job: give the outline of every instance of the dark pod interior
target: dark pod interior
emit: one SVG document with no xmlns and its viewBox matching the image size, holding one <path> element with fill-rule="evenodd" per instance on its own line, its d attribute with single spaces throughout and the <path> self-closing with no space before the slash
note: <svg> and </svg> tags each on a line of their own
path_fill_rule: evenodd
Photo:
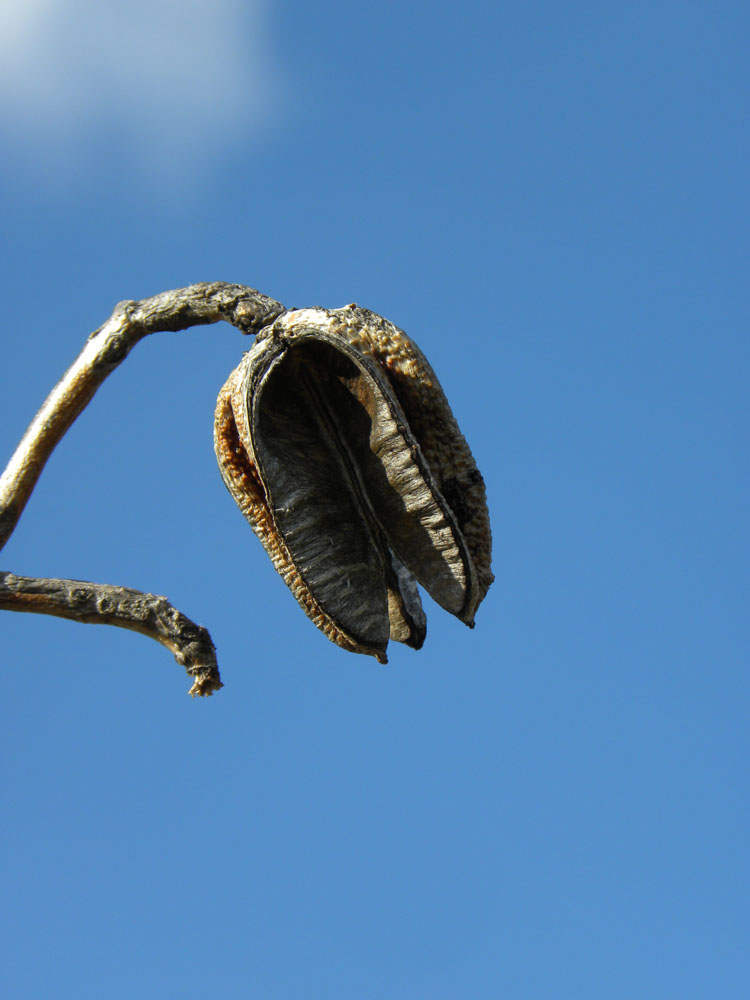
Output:
<svg viewBox="0 0 750 1000">
<path fill-rule="evenodd" d="M 439 604 L 461 618 L 472 603 L 473 572 L 464 541 L 446 501 L 436 489 L 417 444 L 384 379 L 368 361 L 323 339 L 312 337 L 296 340 L 249 379 L 252 445 L 273 515 L 294 563 L 322 609 L 354 640 L 383 653 L 390 637 L 417 647 L 424 641 L 425 621 L 415 583 L 415 577 Z"/>
</svg>

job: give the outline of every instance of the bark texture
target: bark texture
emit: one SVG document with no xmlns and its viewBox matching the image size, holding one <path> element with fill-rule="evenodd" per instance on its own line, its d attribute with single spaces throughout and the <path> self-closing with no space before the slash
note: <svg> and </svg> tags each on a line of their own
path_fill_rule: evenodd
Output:
<svg viewBox="0 0 750 1000">
<path fill-rule="evenodd" d="M 285 311 L 279 303 L 248 287 L 216 282 L 198 284 L 167 292 L 139 301 L 124 301 L 119 303 L 108 320 L 90 335 L 81 353 L 49 395 L 27 430 L 0 480 L 0 549 L 11 535 L 51 453 L 74 421 L 90 401 L 99 387 L 139 341 L 149 334 L 162 331 L 175 331 L 225 320 L 245 334 L 253 334 Z"/>
<path fill-rule="evenodd" d="M 281 304 L 249 287 L 221 282 L 196 284 L 141 300 L 119 302 L 108 320 L 90 335 L 81 353 L 48 396 L 26 432 L 0 479 L 0 550 L 4 546 L 16 526 L 50 454 L 108 376 L 124 360 L 135 345 L 148 334 L 163 331 L 175 331 L 225 320 L 245 334 L 254 334 L 285 311 Z M 141 632 L 168 647 L 194 680 L 191 695 L 209 695 L 221 686 L 214 647 L 208 632 L 174 609 L 165 598 L 122 587 L 76 581 L 21 577 L 7 572 L 0 573 L 0 609 L 48 614 L 86 623 L 111 624 Z"/>
<path fill-rule="evenodd" d="M 207 630 L 193 622 L 171 605 L 165 597 L 144 593 L 130 588 L 65 579 L 43 579 L 17 576 L 7 572 L 0 572 L 0 609 L 57 616 L 83 623 L 112 625 L 138 632 L 156 640 L 168 648 L 194 681 L 189 693 L 194 696 L 210 695 L 222 686 L 216 660 L 215 648 Z"/>
</svg>

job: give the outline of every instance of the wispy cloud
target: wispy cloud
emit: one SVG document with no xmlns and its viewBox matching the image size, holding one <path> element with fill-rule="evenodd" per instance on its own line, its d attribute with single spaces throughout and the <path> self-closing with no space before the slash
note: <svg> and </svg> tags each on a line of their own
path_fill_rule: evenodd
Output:
<svg viewBox="0 0 750 1000">
<path fill-rule="evenodd" d="M 150 172 L 176 157 L 203 166 L 216 149 L 244 140 L 273 112 L 276 93 L 266 20 L 267 0 L 4 0 L 0 5 L 0 129 L 5 135 L 3 146 L 54 160 L 56 167 L 70 167 L 102 142 L 115 149 L 115 154 Z"/>
</svg>

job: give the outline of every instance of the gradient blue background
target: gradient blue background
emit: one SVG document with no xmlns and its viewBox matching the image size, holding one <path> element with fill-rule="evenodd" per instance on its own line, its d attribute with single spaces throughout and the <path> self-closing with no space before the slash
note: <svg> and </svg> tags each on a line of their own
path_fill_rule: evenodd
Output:
<svg viewBox="0 0 750 1000">
<path fill-rule="evenodd" d="M 3 246 L 2 453 L 7 458 L 44 396 L 117 301 L 214 278 L 250 284 L 291 306 L 363 304 L 387 316 L 416 338 L 436 368 L 486 479 L 495 538 L 495 582 L 472 633 L 428 602 L 428 641 L 420 654 L 394 645 L 387 668 L 332 647 L 304 617 L 224 490 L 212 454 L 212 412 L 217 391 L 248 345 L 227 325 L 151 337 L 112 376 L 54 454 L 1 561 L 11 571 L 125 584 L 164 594 L 213 633 L 226 686 L 214 699 L 188 699 L 186 677 L 164 649 L 135 634 L 32 616 L 3 614 L 3 977 L 8 998 L 257 997 L 267 1000 L 452 1000 L 463 997 L 574 1000 L 739 1000 L 748 996 L 748 578 L 747 5 L 739 3 L 388 3 L 158 4 L 165 25 L 178 36 L 168 74 L 142 72 L 139 44 L 110 32 L 106 58 L 75 99 L 46 73 L 33 43 L 20 56 L 42 93 L 5 79 L 0 121 Z M 77 53 L 97 53 L 91 4 L 56 3 Z M 179 25 L 211 20 L 227 20 L 205 51 Z M 124 15 L 137 38 L 148 39 L 154 17 L 137 5 Z M 228 77 L 211 92 L 226 44 Z"/>
</svg>

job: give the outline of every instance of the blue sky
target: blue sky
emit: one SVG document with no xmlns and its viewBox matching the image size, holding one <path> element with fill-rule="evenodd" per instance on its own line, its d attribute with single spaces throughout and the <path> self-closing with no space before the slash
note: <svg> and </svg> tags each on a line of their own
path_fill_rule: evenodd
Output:
<svg viewBox="0 0 750 1000">
<path fill-rule="evenodd" d="M 292 306 L 364 304 L 406 329 L 431 358 L 488 483 L 496 580 L 471 632 L 427 600 L 428 638 L 422 652 L 392 646 L 387 668 L 332 647 L 301 613 L 221 484 L 210 440 L 215 394 L 248 345 L 226 325 L 156 336 L 141 344 L 105 385 L 54 454 L 1 562 L 16 573 L 93 579 L 162 593 L 213 633 L 226 686 L 214 699 L 190 700 L 185 675 L 164 649 L 135 634 L 32 616 L 4 614 L 3 822 L 3 969 L 9 998 L 244 997 L 366 1000 L 743 998 L 748 995 L 747 622 L 747 7 L 738 3 L 343 3 L 11 1 L 0 15 L 0 214 L 5 247 L 1 444 L 7 458 L 44 396 L 116 302 L 203 280 L 241 281 Z"/>
</svg>

